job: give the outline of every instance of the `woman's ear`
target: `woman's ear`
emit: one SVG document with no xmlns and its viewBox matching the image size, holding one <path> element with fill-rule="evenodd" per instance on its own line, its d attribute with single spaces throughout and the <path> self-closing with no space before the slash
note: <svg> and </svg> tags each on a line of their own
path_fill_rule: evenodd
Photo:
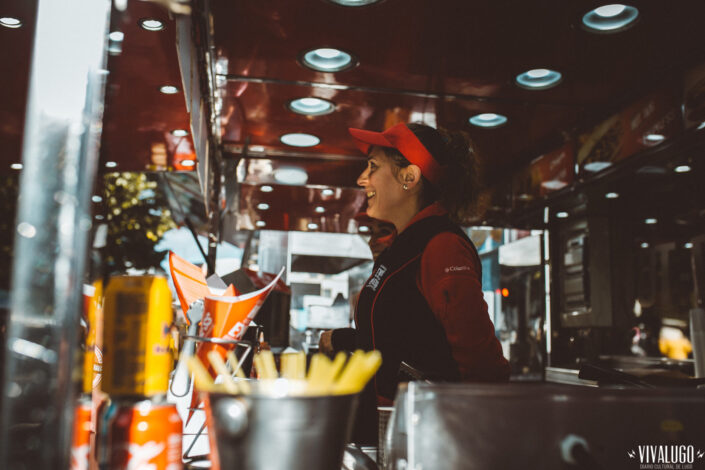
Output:
<svg viewBox="0 0 705 470">
<path fill-rule="evenodd" d="M 413 164 L 411 164 L 406 167 L 402 168 L 401 175 L 402 183 L 406 185 L 410 189 L 416 186 L 421 180 L 421 172 L 419 167 Z"/>
</svg>

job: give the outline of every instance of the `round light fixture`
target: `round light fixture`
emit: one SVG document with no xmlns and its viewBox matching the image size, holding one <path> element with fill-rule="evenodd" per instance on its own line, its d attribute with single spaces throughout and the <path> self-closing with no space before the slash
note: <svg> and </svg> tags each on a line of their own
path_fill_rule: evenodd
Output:
<svg viewBox="0 0 705 470">
<path fill-rule="evenodd" d="M 150 31 L 158 31 L 163 30 L 165 26 L 163 22 L 159 20 L 151 18 L 147 18 L 140 20 L 139 25 L 144 29 Z"/>
<path fill-rule="evenodd" d="M 691 242 L 686 242 L 683 246 L 684 248 L 689 249 L 693 248 L 693 243 Z"/>
<path fill-rule="evenodd" d="M 533 90 L 538 90 L 551 88 L 559 84 L 562 79 L 562 75 L 560 72 L 544 68 L 540 68 L 538 69 L 533 69 L 517 75 L 516 82 L 522 88 Z"/>
<path fill-rule="evenodd" d="M 507 122 L 507 118 L 502 115 L 494 113 L 483 113 L 470 117 L 469 121 L 471 124 L 479 127 L 490 128 L 498 127 L 503 125 Z"/>
<path fill-rule="evenodd" d="M 270 208 L 269 204 L 265 203 L 260 203 L 257 205 L 257 209 L 260 210 L 267 210 Z"/>
<path fill-rule="evenodd" d="M 283 184 L 292 185 L 301 185 L 305 184 L 308 179 L 307 173 L 303 170 L 299 168 L 293 167 L 283 167 L 275 170 L 273 174 L 275 179 L 279 182 Z"/>
<path fill-rule="evenodd" d="M 188 135 L 188 131 L 187 131 L 183 129 L 175 129 L 171 131 L 171 134 L 175 137 L 184 137 Z"/>
<path fill-rule="evenodd" d="M 322 206 L 318 206 L 314 209 L 316 213 L 323 213 L 325 212 L 325 208 Z"/>
<path fill-rule="evenodd" d="M 273 187 L 268 185 L 264 185 L 260 187 L 260 191 L 265 193 L 269 193 L 273 191 Z"/>
<path fill-rule="evenodd" d="M 665 136 L 661 134 L 648 134 L 644 136 L 644 142 L 647 144 L 656 144 L 661 142 L 665 140 Z"/>
<path fill-rule="evenodd" d="M 185 159 L 185 160 L 180 161 L 180 165 L 186 167 L 191 167 L 195 166 L 196 162 L 193 160 L 189 159 Z"/>
<path fill-rule="evenodd" d="M 301 63 L 305 66 L 316 71 L 325 72 L 339 72 L 353 67 L 357 63 L 352 54 L 335 48 L 316 48 L 304 52 L 301 56 Z"/>
<path fill-rule="evenodd" d="M 307 228 L 310 230 L 317 230 L 319 228 L 318 224 L 314 223 L 308 223 Z"/>
<path fill-rule="evenodd" d="M 100 203 L 102 201 L 102 197 L 98 195 L 93 195 L 92 198 L 91 198 L 94 203 Z"/>
<path fill-rule="evenodd" d="M 370 230 L 368 226 L 363 225 L 358 228 L 359 232 L 364 233 L 368 233 Z"/>
<path fill-rule="evenodd" d="M 327 188 L 328 189 L 323 189 L 321 193 L 322 195 L 327 197 L 332 196 L 335 194 L 335 191 L 331 189 Z"/>
<path fill-rule="evenodd" d="M 161 87 L 160 88 L 160 92 L 167 95 L 176 94 L 180 91 L 177 87 L 170 85 L 166 85 Z"/>
<path fill-rule="evenodd" d="M 109 34 L 109 39 L 112 41 L 118 42 L 122 42 L 124 39 L 124 33 L 120 31 L 114 31 L 110 33 Z"/>
<path fill-rule="evenodd" d="M 615 192 L 609 192 L 605 194 L 605 198 L 610 199 L 617 199 L 619 196 L 619 194 Z"/>
<path fill-rule="evenodd" d="M 319 144 L 320 140 L 317 136 L 309 134 L 301 133 L 288 133 L 290 134 L 285 134 L 280 137 L 280 141 L 285 144 L 290 146 L 299 147 L 311 147 Z"/>
<path fill-rule="evenodd" d="M 686 173 L 691 171 L 691 167 L 688 165 L 680 165 L 674 168 L 674 172 L 679 173 Z"/>
<path fill-rule="evenodd" d="M 592 32 L 603 33 L 612 33 L 622 31 L 632 26 L 639 16 L 639 12 L 637 8 L 631 6 L 620 4 L 609 4 L 594 9 L 585 14 L 582 19 L 583 27 Z"/>
<path fill-rule="evenodd" d="M 312 116 L 316 116 L 328 114 L 334 111 L 335 107 L 332 102 L 320 98 L 310 97 L 304 97 L 306 98 L 301 98 L 290 101 L 288 106 L 291 111 L 300 114 Z"/>
<path fill-rule="evenodd" d="M 646 242 L 642 242 L 640 245 L 641 248 L 648 248 L 649 246 L 650 245 Z"/>
<path fill-rule="evenodd" d="M 603 170 L 609 167 L 613 164 L 610 162 L 594 161 L 596 162 L 591 162 L 584 165 L 583 168 L 586 171 L 595 173 Z"/>
<path fill-rule="evenodd" d="M 342 6 L 355 7 L 359 7 L 373 4 L 378 2 L 381 0 L 327 0 L 332 3 L 337 4 Z"/>
<path fill-rule="evenodd" d="M 105 167 L 108 168 L 114 168 L 118 166 L 117 162 L 111 161 L 109 161 L 105 163 Z"/>
<path fill-rule="evenodd" d="M 644 220 L 644 223 L 650 225 L 657 224 L 658 220 L 655 218 L 648 218 Z"/>
<path fill-rule="evenodd" d="M 21 163 L 14 163 L 10 165 L 10 168 L 14 170 L 22 170 L 23 168 L 23 164 Z"/>
<path fill-rule="evenodd" d="M 563 219 L 568 217 L 569 216 L 568 212 L 562 211 L 556 213 L 556 217 L 559 218 Z"/>
<path fill-rule="evenodd" d="M 261 220 L 260 220 L 255 223 L 256 227 L 262 227 L 266 226 L 266 222 Z"/>
<path fill-rule="evenodd" d="M 1 17 L 0 20 L 0 25 L 12 29 L 20 28 L 22 26 L 22 22 L 18 19 L 13 17 Z"/>
</svg>

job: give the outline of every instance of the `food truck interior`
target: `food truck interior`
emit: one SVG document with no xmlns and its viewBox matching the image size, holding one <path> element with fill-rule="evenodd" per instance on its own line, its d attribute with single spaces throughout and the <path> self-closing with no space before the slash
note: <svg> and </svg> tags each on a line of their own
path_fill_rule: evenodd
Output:
<svg viewBox="0 0 705 470">
<path fill-rule="evenodd" d="M 161 269 L 165 250 L 196 249 L 190 261 L 226 279 L 239 269 L 275 273 L 284 265 L 286 289 L 263 312 L 263 338 L 276 350 L 292 347 L 314 353 L 322 330 L 350 325 L 352 301 L 370 273 L 373 258 L 367 245 L 373 227 L 362 217 L 367 199 L 355 181 L 367 162 L 347 133 L 348 127 L 382 130 L 400 122 L 419 122 L 468 132 L 482 161 L 483 185 L 479 208 L 463 225 L 481 255 L 485 299 L 515 381 L 624 385 L 644 382 L 634 374 L 645 369 L 694 376 L 690 312 L 704 306 L 705 273 L 705 2 L 645 0 L 610 6 L 596 1 L 543 0 L 532 2 L 389 0 L 61 0 L 0 0 L 0 187 L 2 214 L 0 221 L 0 329 L 2 336 L 3 407 L 2 438 L 22 419 L 28 438 L 46 435 L 47 423 L 66 427 L 73 353 L 79 351 L 80 284 L 113 271 Z M 186 233 L 179 246 L 165 243 L 169 230 Z M 46 452 L 45 462 L 62 454 L 65 440 Z M 32 358 L 17 349 L 29 343 L 42 345 Z"/>
</svg>

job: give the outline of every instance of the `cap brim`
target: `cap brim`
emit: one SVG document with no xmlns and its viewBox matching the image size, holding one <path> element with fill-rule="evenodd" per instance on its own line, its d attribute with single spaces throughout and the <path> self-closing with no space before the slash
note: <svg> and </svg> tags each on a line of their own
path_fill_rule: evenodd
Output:
<svg viewBox="0 0 705 470">
<path fill-rule="evenodd" d="M 373 145 L 385 147 L 395 147 L 386 137 L 383 133 L 353 128 L 348 128 L 349 132 L 354 139 L 359 149 L 365 154 L 369 153 L 369 148 Z"/>
</svg>

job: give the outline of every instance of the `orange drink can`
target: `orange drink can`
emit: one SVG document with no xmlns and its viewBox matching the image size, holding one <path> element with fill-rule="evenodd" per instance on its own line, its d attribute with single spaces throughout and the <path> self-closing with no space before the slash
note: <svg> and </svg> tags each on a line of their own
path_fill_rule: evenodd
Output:
<svg viewBox="0 0 705 470">
<path fill-rule="evenodd" d="M 182 423 L 175 405 L 164 402 L 159 403 L 149 399 L 138 402 L 118 402 L 114 404 L 107 425 L 107 468 L 114 470 L 146 469 L 155 470 L 182 470 Z"/>
<path fill-rule="evenodd" d="M 71 450 L 70 470 L 88 470 L 90 458 L 91 435 L 92 403 L 90 397 L 83 396 L 78 401 L 75 409 L 74 424 L 74 429 Z"/>
<path fill-rule="evenodd" d="M 166 280 L 163 276 L 147 275 L 138 276 L 117 276 L 110 279 L 106 288 L 103 306 L 103 367 L 102 390 L 112 397 L 149 397 L 167 394 L 169 375 L 173 367 L 173 356 L 170 351 L 170 331 L 173 320 L 172 297 Z"/>
</svg>

